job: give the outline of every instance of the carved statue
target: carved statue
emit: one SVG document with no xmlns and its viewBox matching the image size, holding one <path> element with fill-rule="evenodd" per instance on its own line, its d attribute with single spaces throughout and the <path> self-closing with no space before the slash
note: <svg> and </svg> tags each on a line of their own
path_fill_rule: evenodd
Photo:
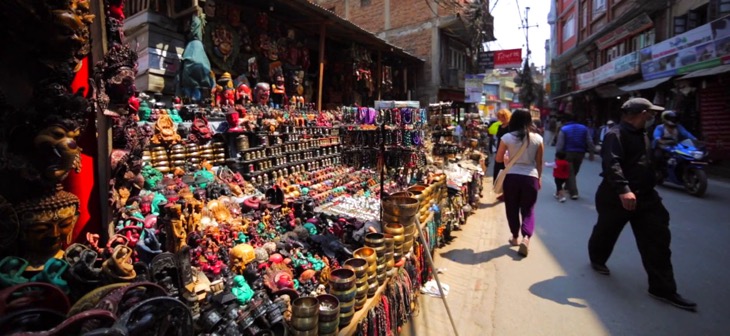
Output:
<svg viewBox="0 0 730 336">
<path fill-rule="evenodd" d="M 261 82 L 256 85 L 255 94 L 256 103 L 262 106 L 264 106 L 268 105 L 270 97 L 271 89 L 271 88 L 269 84 L 264 82 Z"/>
<path fill-rule="evenodd" d="M 20 230 L 19 241 L 19 255 L 30 262 L 30 268 L 41 269 L 46 261 L 52 257 L 62 257 L 64 244 L 70 245 L 74 226 L 79 218 L 78 210 L 79 200 L 77 196 L 59 189 L 54 193 L 25 201 L 14 205 L 14 209 Z"/>
<path fill-rule="evenodd" d="M 172 145 L 176 144 L 182 140 L 179 134 L 177 134 L 177 130 L 174 126 L 174 124 L 170 116 L 166 114 L 162 114 L 156 122 L 154 131 L 155 133 L 151 140 L 153 144 L 161 145 L 159 144 L 168 145 Z"/>
</svg>

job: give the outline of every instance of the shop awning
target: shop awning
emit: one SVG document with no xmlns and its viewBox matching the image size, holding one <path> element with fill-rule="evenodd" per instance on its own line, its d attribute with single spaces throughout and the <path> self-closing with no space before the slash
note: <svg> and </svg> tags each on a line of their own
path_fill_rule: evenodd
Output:
<svg viewBox="0 0 730 336">
<path fill-rule="evenodd" d="M 726 64 L 728 65 L 723 65 L 711 68 L 699 70 L 690 73 L 680 78 L 682 79 L 687 79 L 699 77 L 708 76 L 719 74 L 727 72 L 730 72 L 730 64 Z"/>
<path fill-rule="evenodd" d="M 637 91 L 642 90 L 654 88 L 654 87 L 671 79 L 671 77 L 666 77 L 664 78 L 660 78 L 647 81 L 641 81 L 633 83 L 623 86 L 619 87 L 620 90 L 627 92 Z"/>
<path fill-rule="evenodd" d="M 626 92 L 621 89 L 614 84 L 607 84 L 609 85 L 605 85 L 594 88 L 599 97 L 603 98 L 607 98 L 619 96 L 625 94 Z"/>
<path fill-rule="evenodd" d="M 557 100 L 570 96 L 579 94 L 587 90 L 588 89 L 582 89 L 584 90 L 579 90 L 571 92 L 564 94 L 551 98 L 553 100 Z"/>
</svg>

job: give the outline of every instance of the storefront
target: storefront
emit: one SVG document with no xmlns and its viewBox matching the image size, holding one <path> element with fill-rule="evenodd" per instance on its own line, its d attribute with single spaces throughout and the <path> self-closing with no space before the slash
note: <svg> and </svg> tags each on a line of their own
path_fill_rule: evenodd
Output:
<svg viewBox="0 0 730 336">
<path fill-rule="evenodd" d="M 7 76 L 0 79 L 3 99 L 0 162 L 0 256 L 0 295 L 7 304 L 0 307 L 0 334 L 43 332 L 60 335 L 95 334 L 132 335 L 353 335 L 366 330 L 387 334 L 403 326 L 412 312 L 411 303 L 432 273 L 424 255 L 443 241 L 447 223 L 464 222 L 477 185 L 476 167 L 464 168 L 434 156 L 427 109 L 410 102 L 375 100 L 386 92 L 386 71 L 399 72 L 397 56 L 377 50 L 388 45 L 379 41 L 317 23 L 318 49 L 308 48 L 306 22 L 331 16 L 305 1 L 290 1 L 273 11 L 255 1 L 246 10 L 222 1 L 188 13 L 191 32 L 180 66 L 178 98 L 134 90 L 139 56 L 124 39 L 124 1 L 92 2 L 76 1 L 62 4 L 34 3 L 31 7 L 0 5 L 0 38 L 13 52 L 2 55 Z M 340 62 L 335 56 L 343 49 L 326 48 L 324 33 L 349 47 L 349 58 Z M 313 15 L 287 21 L 266 13 L 299 9 Z M 341 106 L 358 99 L 337 94 L 360 91 L 365 107 Z M 309 97 L 303 80 L 316 73 L 317 87 Z"/>
</svg>

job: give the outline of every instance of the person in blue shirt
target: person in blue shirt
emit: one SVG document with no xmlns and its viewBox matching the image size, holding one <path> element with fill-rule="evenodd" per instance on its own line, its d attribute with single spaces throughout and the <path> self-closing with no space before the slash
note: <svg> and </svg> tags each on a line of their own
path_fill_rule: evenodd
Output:
<svg viewBox="0 0 730 336">
<path fill-rule="evenodd" d="M 662 124 L 656 127 L 653 133 L 653 147 L 657 148 L 659 144 L 660 146 L 668 142 L 671 143 L 678 143 L 687 139 L 696 140 L 695 136 L 685 129 L 682 125 L 678 123 L 678 117 L 675 111 L 668 110 L 663 112 L 661 116 Z"/>
<path fill-rule="evenodd" d="M 654 149 L 654 153 L 655 169 L 662 169 L 663 165 L 666 160 L 666 147 L 676 144 L 686 139 L 697 140 L 695 136 L 685 129 L 682 125 L 678 123 L 678 117 L 675 111 L 669 110 L 663 112 L 661 116 L 662 124 L 658 125 L 654 130 L 652 139 L 652 146 Z"/>
</svg>

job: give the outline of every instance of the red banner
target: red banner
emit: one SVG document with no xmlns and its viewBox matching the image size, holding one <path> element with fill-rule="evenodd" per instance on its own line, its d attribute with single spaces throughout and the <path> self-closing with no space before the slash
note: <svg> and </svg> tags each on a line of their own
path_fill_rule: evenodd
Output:
<svg viewBox="0 0 730 336">
<path fill-rule="evenodd" d="M 494 69 L 505 68 L 520 68 L 522 61 L 522 49 L 510 49 L 508 50 L 502 50 L 494 51 Z"/>
</svg>

